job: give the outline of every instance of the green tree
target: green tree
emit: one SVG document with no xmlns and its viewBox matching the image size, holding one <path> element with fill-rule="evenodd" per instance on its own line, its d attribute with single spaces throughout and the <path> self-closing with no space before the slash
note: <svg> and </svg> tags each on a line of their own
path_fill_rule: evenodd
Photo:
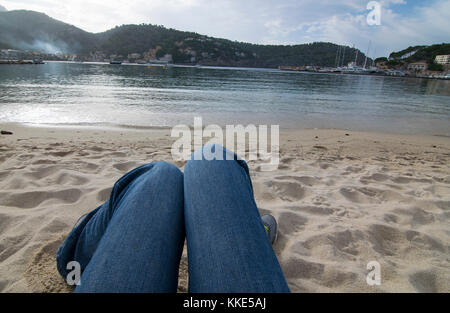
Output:
<svg viewBox="0 0 450 313">
<path fill-rule="evenodd" d="M 438 63 L 433 62 L 429 64 L 428 69 L 432 71 L 438 71 L 442 72 L 444 69 L 442 64 L 438 64 Z"/>
</svg>

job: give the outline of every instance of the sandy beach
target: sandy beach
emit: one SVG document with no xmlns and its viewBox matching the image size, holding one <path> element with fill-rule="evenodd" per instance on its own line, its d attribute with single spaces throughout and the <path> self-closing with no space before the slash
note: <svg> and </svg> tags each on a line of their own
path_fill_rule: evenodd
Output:
<svg viewBox="0 0 450 313">
<path fill-rule="evenodd" d="M 277 218 L 279 225 L 279 236 L 274 248 L 292 292 L 450 292 L 450 138 L 441 136 L 415 136 L 360 132 L 330 129 L 281 130 L 280 137 L 280 164 L 277 171 L 263 172 L 256 161 L 249 162 L 256 200 L 261 214 L 270 213 Z M 0 292 L 71 292 L 57 273 L 55 262 L 56 249 L 81 215 L 90 211 L 107 199 L 115 181 L 128 171 L 142 164 L 162 160 L 174 163 L 182 169 L 185 162 L 172 162 L 171 151 L 172 139 L 169 129 L 113 129 L 30 127 L 17 124 L 2 124 L 0 128 L 15 133 L 0 136 Z M 381 264 L 381 286 L 370 286 L 366 283 L 367 265 L 372 260 Z M 180 291 L 187 291 L 187 258 L 184 252 L 180 270 Z"/>
</svg>

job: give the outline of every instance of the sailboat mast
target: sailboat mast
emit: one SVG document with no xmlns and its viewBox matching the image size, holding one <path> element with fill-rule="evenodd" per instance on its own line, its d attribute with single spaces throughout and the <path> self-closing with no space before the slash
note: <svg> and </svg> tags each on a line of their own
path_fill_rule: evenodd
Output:
<svg viewBox="0 0 450 313">
<path fill-rule="evenodd" d="M 344 45 L 343 49 L 342 64 L 343 67 L 344 65 L 345 52 L 345 48 L 346 48 Z"/>
<path fill-rule="evenodd" d="M 374 61 L 376 57 L 376 49 L 375 47 L 374 54 L 374 55 L 372 59 L 372 67 L 374 67 Z"/>
<path fill-rule="evenodd" d="M 371 43 L 371 41 L 370 39 L 368 49 L 366 53 L 364 64 L 363 68 L 365 69 L 366 68 L 367 60 L 367 56 L 369 52 Z"/>
</svg>

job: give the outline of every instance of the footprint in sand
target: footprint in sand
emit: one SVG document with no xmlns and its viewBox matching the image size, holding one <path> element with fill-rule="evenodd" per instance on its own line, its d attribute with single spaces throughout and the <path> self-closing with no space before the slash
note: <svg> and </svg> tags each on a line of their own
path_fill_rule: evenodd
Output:
<svg viewBox="0 0 450 313">
<path fill-rule="evenodd" d="M 297 201 L 302 199 L 308 194 L 308 190 L 300 184 L 294 181 L 277 181 L 275 180 L 270 183 L 272 188 L 278 196 L 280 198 L 287 201 Z"/>
<path fill-rule="evenodd" d="M 64 157 L 72 154 L 76 151 L 56 151 L 58 152 L 53 152 L 46 153 L 44 154 L 52 156 L 57 157 Z"/>
<path fill-rule="evenodd" d="M 126 172 L 138 166 L 138 163 L 133 161 L 127 161 L 129 162 L 117 163 L 112 166 L 122 172 Z"/>
<path fill-rule="evenodd" d="M 294 233 L 298 232 L 302 230 L 306 224 L 308 220 L 307 218 L 297 213 L 291 212 L 281 212 L 278 217 L 278 223 L 280 232 L 284 234 L 285 235 L 290 235 Z"/>
<path fill-rule="evenodd" d="M 329 215 L 333 214 L 335 210 L 331 208 L 322 206 L 285 206 L 287 207 L 282 207 L 286 209 L 300 212 L 315 215 Z"/>
<path fill-rule="evenodd" d="M 342 187 L 339 191 L 341 195 L 342 195 L 348 200 L 351 202 L 358 203 L 370 203 L 374 201 L 369 197 L 367 197 L 364 193 L 360 192 L 357 188 L 351 187 Z"/>
<path fill-rule="evenodd" d="M 320 181 L 321 180 L 314 177 L 308 176 L 292 176 L 286 175 L 288 176 L 278 176 L 274 179 L 286 181 L 284 180 L 290 181 L 294 180 L 299 182 L 303 184 L 308 186 L 312 186 L 318 184 Z"/>
<path fill-rule="evenodd" d="M 296 278 L 311 279 L 316 279 L 322 275 L 325 268 L 325 264 L 310 261 L 297 257 L 290 257 L 287 261 L 283 262 L 282 266 L 283 272 L 286 277 Z"/>
<path fill-rule="evenodd" d="M 409 281 L 416 291 L 420 293 L 435 293 L 437 292 L 436 281 L 436 277 L 435 272 L 434 274 L 432 270 L 421 270 L 423 271 L 418 271 L 411 273 L 408 277 Z"/>
<path fill-rule="evenodd" d="M 446 253 L 448 249 L 440 240 L 440 239 L 432 237 L 426 234 L 413 230 L 408 230 L 404 232 L 406 240 L 409 241 L 410 245 L 416 248 L 420 248 L 422 250 L 428 250 L 436 252 Z"/>
<path fill-rule="evenodd" d="M 390 179 L 390 176 L 385 174 L 379 173 L 374 173 L 374 174 L 367 176 L 362 176 L 360 179 L 361 182 L 365 184 L 369 183 L 370 182 L 383 182 Z"/>
<path fill-rule="evenodd" d="M 105 154 L 105 156 L 120 157 L 126 157 L 127 155 L 127 153 L 123 152 L 115 151 L 117 152 L 113 152 Z"/>
<path fill-rule="evenodd" d="M 62 171 L 57 175 L 57 176 L 55 180 L 57 184 L 62 185 L 83 185 L 89 182 L 88 178 L 74 173 L 76 172 Z"/>
<path fill-rule="evenodd" d="M 392 223 L 397 224 L 399 221 L 400 220 L 398 216 L 394 214 L 387 213 L 383 215 L 383 220 L 389 223 Z"/>
<path fill-rule="evenodd" d="M 111 151 L 111 149 L 106 149 L 99 146 L 93 146 L 85 148 L 85 150 L 88 150 L 96 152 Z"/>
<path fill-rule="evenodd" d="M 22 234 L 15 235 L 3 236 L 3 237 L 0 242 L 0 262 L 3 262 L 11 256 L 12 256 L 17 252 L 27 245 L 30 239 L 29 235 L 25 233 L 20 233 Z"/>
<path fill-rule="evenodd" d="M 435 218 L 433 214 L 424 210 L 420 208 L 415 208 L 411 209 L 412 218 L 412 222 L 413 224 L 424 225 L 429 224 L 435 222 Z"/>
<path fill-rule="evenodd" d="M 46 159 L 39 159 L 35 161 L 30 164 L 35 165 L 55 164 L 59 162 L 58 161 Z"/>
<path fill-rule="evenodd" d="M 47 166 L 41 166 L 24 174 L 25 177 L 28 177 L 34 180 L 38 180 L 49 176 L 54 174 L 60 170 L 62 166 L 56 165 L 51 165 Z"/>
<path fill-rule="evenodd" d="M 70 188 L 57 191 L 34 191 L 28 192 L 6 193 L 0 193 L 0 205 L 29 209 L 37 207 L 43 202 L 47 200 L 54 199 L 59 200 L 60 203 L 73 203 L 77 202 L 80 198 L 82 193 L 79 189 Z"/>
<path fill-rule="evenodd" d="M 112 187 L 107 187 L 109 188 L 105 188 L 97 192 L 97 197 L 96 197 L 98 201 L 104 202 L 110 197 L 112 189 Z"/>
<path fill-rule="evenodd" d="M 422 179 L 410 177 L 404 176 L 400 176 L 391 179 L 393 182 L 401 184 L 418 183 L 426 183 L 431 184 L 433 180 L 429 179 Z"/>
</svg>

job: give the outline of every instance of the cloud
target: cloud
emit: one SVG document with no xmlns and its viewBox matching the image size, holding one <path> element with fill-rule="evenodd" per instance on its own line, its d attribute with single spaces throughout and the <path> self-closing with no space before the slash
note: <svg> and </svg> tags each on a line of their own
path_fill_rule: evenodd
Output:
<svg viewBox="0 0 450 313">
<path fill-rule="evenodd" d="M 327 41 L 350 45 L 354 45 L 365 52 L 370 39 L 377 50 L 377 56 L 386 55 L 393 51 L 402 49 L 410 45 L 439 43 L 450 39 L 450 0 L 433 0 L 429 1 L 407 0 L 380 0 L 382 7 L 381 26 L 368 26 L 366 22 L 368 0 L 348 0 L 344 1 L 328 0 L 248 0 L 244 1 L 232 0 L 132 0 L 110 0 L 106 6 L 104 1 L 96 0 L 2 0 L 9 9 L 28 9 L 43 12 L 52 17 L 74 25 L 91 32 L 100 32 L 122 24 L 152 23 L 181 30 L 193 31 L 212 36 L 255 43 L 274 44 L 295 44 L 316 41 Z"/>
<path fill-rule="evenodd" d="M 381 26 L 369 26 L 366 22 L 366 15 L 362 14 L 337 16 L 318 22 L 311 23 L 305 26 L 310 28 L 315 37 L 325 41 L 330 40 L 345 44 L 355 43 L 361 48 L 371 40 L 373 45 L 379 49 L 377 55 L 388 55 L 390 52 L 403 49 L 411 45 L 429 44 L 445 42 L 450 36 L 450 1 L 440 1 L 431 6 L 427 7 L 423 6 L 417 6 L 412 14 L 408 16 L 404 16 L 384 6 L 381 13 Z M 369 54 L 373 55 L 373 51 Z"/>
<path fill-rule="evenodd" d="M 3 6 L 0 4 L 0 12 L 4 12 L 8 10 Z"/>
</svg>

